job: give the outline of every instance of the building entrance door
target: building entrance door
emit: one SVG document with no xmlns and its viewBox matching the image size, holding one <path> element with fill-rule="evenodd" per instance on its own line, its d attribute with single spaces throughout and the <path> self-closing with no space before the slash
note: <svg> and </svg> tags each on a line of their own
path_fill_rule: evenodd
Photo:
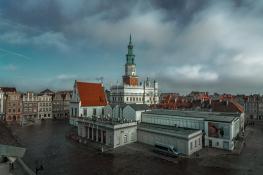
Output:
<svg viewBox="0 0 263 175">
<path fill-rule="evenodd" d="M 212 147 L 212 140 L 209 140 L 209 147 Z"/>
<path fill-rule="evenodd" d="M 229 148 L 229 142 L 225 141 L 223 143 L 223 148 L 228 150 Z"/>
<path fill-rule="evenodd" d="M 102 140 L 103 138 L 103 144 L 106 144 L 106 131 L 102 131 L 103 135 Z"/>
</svg>

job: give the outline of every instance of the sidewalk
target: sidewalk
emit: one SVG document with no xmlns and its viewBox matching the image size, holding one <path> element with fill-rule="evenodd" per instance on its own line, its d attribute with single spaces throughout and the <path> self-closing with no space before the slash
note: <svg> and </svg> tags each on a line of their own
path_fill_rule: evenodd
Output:
<svg viewBox="0 0 263 175">
<path fill-rule="evenodd" d="M 20 146 L 22 145 L 18 142 L 18 138 L 17 137 L 13 135 L 11 128 L 10 130 L 10 125 L 8 128 L 1 120 L 0 122 L 0 144 L 16 146 Z M 13 175 L 28 175 L 28 174 L 25 170 L 25 166 L 22 166 L 18 159 L 14 162 L 14 169 L 12 170 L 10 170 L 10 174 Z"/>
<path fill-rule="evenodd" d="M 14 164 L 14 170 L 11 170 L 11 174 L 14 175 L 28 175 L 28 173 L 26 173 L 20 164 L 16 161 Z"/>
<path fill-rule="evenodd" d="M 232 152 L 230 151 L 225 150 L 221 149 L 214 148 L 204 147 L 202 149 L 195 153 L 194 153 L 190 156 L 188 157 L 191 159 L 203 158 L 210 157 L 215 157 L 221 155 L 225 155 L 232 154 Z"/>
</svg>

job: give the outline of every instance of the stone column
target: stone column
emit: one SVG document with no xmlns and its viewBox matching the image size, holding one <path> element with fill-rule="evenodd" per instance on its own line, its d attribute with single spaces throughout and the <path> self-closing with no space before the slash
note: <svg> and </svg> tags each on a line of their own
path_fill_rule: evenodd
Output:
<svg viewBox="0 0 263 175">
<path fill-rule="evenodd" d="M 89 140 L 89 127 L 86 127 L 87 133 L 87 137 Z"/>
<path fill-rule="evenodd" d="M 101 130 L 101 143 L 103 143 L 103 130 Z"/>
<path fill-rule="evenodd" d="M 96 142 L 98 142 L 98 125 L 96 128 Z"/>
<path fill-rule="evenodd" d="M 81 128 L 79 124 L 78 129 L 78 136 L 81 136 Z"/>
<path fill-rule="evenodd" d="M 92 137 L 91 139 L 92 141 L 94 136 L 93 135 L 94 135 L 93 130 L 93 126 L 90 128 L 92 128 Z"/>
</svg>

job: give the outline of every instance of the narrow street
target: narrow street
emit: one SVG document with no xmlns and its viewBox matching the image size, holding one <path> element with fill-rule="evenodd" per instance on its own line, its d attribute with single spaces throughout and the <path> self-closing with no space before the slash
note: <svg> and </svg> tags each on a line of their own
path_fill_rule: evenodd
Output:
<svg viewBox="0 0 263 175">
<path fill-rule="evenodd" d="M 19 142 L 27 148 L 27 151 L 24 160 L 33 170 L 38 162 L 38 164 L 43 164 L 44 170 L 39 174 L 58 175 L 83 175 L 88 173 L 91 174 L 157 174 L 190 174 L 194 175 L 199 174 L 215 175 L 230 174 L 260 174 L 263 170 L 263 155 L 262 151 L 263 137 L 263 123 L 256 123 L 256 125 L 248 128 L 249 135 L 247 139 L 246 146 L 240 155 L 224 155 L 213 157 L 208 157 L 200 159 L 187 159 L 179 162 L 166 160 L 152 154 L 150 151 L 142 151 L 138 148 L 143 147 L 143 145 L 135 143 L 135 146 L 131 145 L 124 146 L 112 151 L 103 154 L 87 145 L 81 145 L 70 141 L 65 138 L 65 133 L 71 128 L 66 121 L 52 121 L 50 120 L 38 125 L 14 129 L 14 133 L 18 136 Z"/>
</svg>

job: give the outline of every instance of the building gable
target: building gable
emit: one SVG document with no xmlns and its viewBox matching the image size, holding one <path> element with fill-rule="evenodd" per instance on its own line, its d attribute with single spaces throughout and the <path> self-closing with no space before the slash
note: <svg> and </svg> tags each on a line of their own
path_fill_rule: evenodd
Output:
<svg viewBox="0 0 263 175">
<path fill-rule="evenodd" d="M 81 106 L 83 107 L 92 106 L 106 106 L 107 104 L 106 98 L 103 86 L 99 83 L 95 83 L 81 82 L 76 81 L 76 84 L 77 96 L 79 96 L 79 101 L 81 102 Z"/>
</svg>

